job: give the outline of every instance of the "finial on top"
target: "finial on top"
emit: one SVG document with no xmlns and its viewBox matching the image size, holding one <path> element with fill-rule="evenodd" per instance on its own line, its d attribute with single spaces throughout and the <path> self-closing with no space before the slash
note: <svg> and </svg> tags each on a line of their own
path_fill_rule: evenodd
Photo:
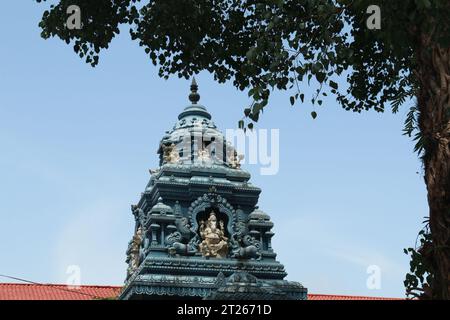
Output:
<svg viewBox="0 0 450 320">
<path fill-rule="evenodd" d="M 196 103 L 200 100 L 200 96 L 197 91 L 198 91 L 198 86 L 196 82 L 195 77 L 192 78 L 191 87 L 190 85 L 191 92 L 189 95 L 189 99 L 192 103 L 193 104 L 198 104 Z"/>
</svg>

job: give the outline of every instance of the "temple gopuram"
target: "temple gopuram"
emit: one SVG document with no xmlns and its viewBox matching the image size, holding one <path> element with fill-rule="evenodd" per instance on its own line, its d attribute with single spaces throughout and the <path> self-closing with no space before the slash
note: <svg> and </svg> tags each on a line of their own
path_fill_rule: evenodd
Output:
<svg viewBox="0 0 450 320">
<path fill-rule="evenodd" d="M 199 102 L 198 86 L 193 78 L 189 99 L 191 103 L 180 114 L 174 127 L 163 136 L 158 149 L 159 167 L 150 171 L 151 177 L 138 203 L 131 206 L 135 222 L 135 230 L 127 250 L 128 269 L 125 284 L 119 295 L 119 299 L 228 299 L 232 300 L 277 299 L 301 300 L 307 298 L 307 290 L 300 283 L 284 280 L 287 274 L 283 265 L 278 261 L 271 244 L 273 224 L 267 214 L 257 207 L 261 189 L 250 183 L 250 174 L 241 168 L 240 162 L 242 158 L 225 138 L 211 119 L 211 114 Z"/>
</svg>

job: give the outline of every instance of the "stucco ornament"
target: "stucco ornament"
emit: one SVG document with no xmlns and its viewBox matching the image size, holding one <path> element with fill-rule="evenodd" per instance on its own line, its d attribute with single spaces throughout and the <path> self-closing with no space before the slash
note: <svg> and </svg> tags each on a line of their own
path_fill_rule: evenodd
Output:
<svg viewBox="0 0 450 320">
<path fill-rule="evenodd" d="M 176 146 L 173 142 L 172 144 L 168 145 L 170 146 L 163 145 L 163 159 L 165 163 L 178 163 L 180 159 Z"/>
<path fill-rule="evenodd" d="M 244 156 L 240 154 L 238 154 L 236 150 L 233 149 L 235 148 L 231 148 L 231 149 L 227 154 L 227 161 L 229 166 L 234 169 L 240 169 L 241 167 L 241 162 L 244 158 Z"/>
<path fill-rule="evenodd" d="M 168 252 L 170 256 L 177 255 L 175 254 L 184 255 L 192 255 L 196 253 L 198 249 L 196 243 L 198 237 L 195 232 L 190 225 L 188 220 L 185 216 L 180 219 L 177 219 L 176 223 L 177 231 L 170 234 L 166 237 L 166 243 L 168 246 Z"/>
<path fill-rule="evenodd" d="M 144 211 L 136 205 L 132 205 L 132 211 L 134 215 L 136 220 L 137 220 L 139 226 L 143 226 L 145 223 L 146 219 L 146 215 Z"/>
<path fill-rule="evenodd" d="M 131 241 L 130 241 L 128 253 L 128 259 L 127 259 L 129 264 L 128 269 L 128 274 L 130 275 L 138 268 L 140 260 L 139 253 L 140 255 L 140 248 L 143 238 L 143 233 L 141 225 L 137 230 Z"/>
<path fill-rule="evenodd" d="M 248 234 L 249 232 L 247 225 L 243 221 L 237 223 L 236 232 L 232 235 L 231 239 L 232 247 L 232 252 L 231 256 L 235 258 L 253 258 L 259 260 L 261 259 L 261 243 L 253 237 Z"/>
<path fill-rule="evenodd" d="M 198 157 L 199 161 L 207 161 L 211 160 L 209 150 L 206 148 L 201 148 L 203 149 L 198 150 Z"/>
<path fill-rule="evenodd" d="M 216 215 L 213 210 L 205 224 L 204 220 L 200 222 L 200 235 L 203 240 L 200 244 L 199 248 L 202 255 L 206 257 L 210 257 L 225 258 L 228 252 L 228 239 L 225 235 L 224 230 L 224 223 L 221 219 L 219 222 L 219 227 L 217 224 L 217 219 Z"/>
</svg>

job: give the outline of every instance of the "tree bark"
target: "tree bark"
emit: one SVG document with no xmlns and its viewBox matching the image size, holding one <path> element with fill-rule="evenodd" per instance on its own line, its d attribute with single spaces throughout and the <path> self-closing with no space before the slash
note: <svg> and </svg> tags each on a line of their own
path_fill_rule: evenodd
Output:
<svg viewBox="0 0 450 320">
<path fill-rule="evenodd" d="M 450 48 L 443 48 L 438 44 L 433 42 L 429 36 L 422 34 L 418 43 L 416 75 L 419 81 L 418 103 L 419 111 L 419 127 L 422 136 L 424 149 L 423 160 L 425 176 L 424 177 L 428 193 L 429 215 L 429 223 L 432 239 L 432 249 L 426 259 L 431 262 L 433 273 L 433 280 L 431 284 L 432 299 L 449 299 L 450 271 L 450 119 Z"/>
</svg>

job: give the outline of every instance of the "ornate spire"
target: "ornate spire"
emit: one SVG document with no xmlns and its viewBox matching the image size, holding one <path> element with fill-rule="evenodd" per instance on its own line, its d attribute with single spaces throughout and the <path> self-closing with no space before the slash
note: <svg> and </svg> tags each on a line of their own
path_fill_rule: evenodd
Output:
<svg viewBox="0 0 450 320">
<path fill-rule="evenodd" d="M 192 103 L 189 105 L 179 114 L 178 119 L 180 120 L 187 117 L 194 116 L 187 121 L 193 121 L 198 120 L 198 117 L 205 118 L 208 120 L 211 120 L 211 116 L 208 112 L 205 107 L 199 104 L 200 96 L 197 91 L 198 91 L 198 86 L 194 76 L 193 76 L 190 88 L 191 92 L 189 95 L 189 99 Z"/>
<path fill-rule="evenodd" d="M 191 92 L 189 95 L 189 99 L 192 103 L 193 104 L 198 104 L 196 103 L 200 100 L 200 96 L 197 92 L 198 88 L 198 86 L 196 82 L 195 77 L 192 78 L 191 87 L 190 85 Z"/>
</svg>

